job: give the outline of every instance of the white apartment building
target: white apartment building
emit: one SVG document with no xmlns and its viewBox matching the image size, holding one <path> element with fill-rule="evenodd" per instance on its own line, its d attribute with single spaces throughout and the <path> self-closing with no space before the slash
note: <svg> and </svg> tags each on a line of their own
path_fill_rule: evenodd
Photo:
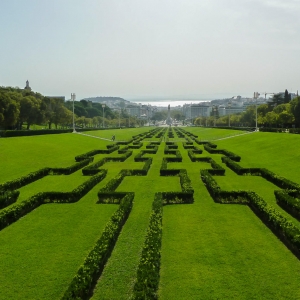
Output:
<svg viewBox="0 0 300 300">
<path fill-rule="evenodd" d="M 212 110 L 212 106 L 211 108 L 210 104 L 185 104 L 182 109 L 186 119 L 189 119 L 199 117 L 209 117 Z"/>
</svg>

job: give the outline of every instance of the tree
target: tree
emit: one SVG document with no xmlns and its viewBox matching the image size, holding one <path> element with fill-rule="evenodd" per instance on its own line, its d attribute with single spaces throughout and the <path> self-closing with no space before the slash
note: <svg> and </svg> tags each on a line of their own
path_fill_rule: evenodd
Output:
<svg viewBox="0 0 300 300">
<path fill-rule="evenodd" d="M 20 95 L 14 95 L 15 92 L 12 92 L 8 90 L 5 90 L 1 89 L 0 94 L 0 126 L 4 126 L 4 129 L 10 129 L 14 128 L 19 116 L 19 107 L 20 107 L 19 103 L 15 100 L 12 98 L 18 98 L 22 96 Z"/>
<path fill-rule="evenodd" d="M 241 116 L 241 120 L 240 120 L 244 125 L 245 126 L 255 126 L 256 120 L 256 110 L 255 106 L 248 106 L 245 112 L 242 112 Z"/>
<path fill-rule="evenodd" d="M 289 103 L 291 99 L 290 95 L 289 94 L 287 89 L 286 88 L 284 95 L 284 103 Z"/>
<path fill-rule="evenodd" d="M 293 114 L 297 128 L 298 127 L 299 129 L 300 125 L 300 96 L 297 97 L 292 100 L 291 99 L 290 105 L 292 115 Z"/>
<path fill-rule="evenodd" d="M 271 126 L 277 124 L 278 118 L 278 114 L 276 114 L 273 110 L 272 112 L 268 112 L 265 117 L 265 122 L 270 126 L 268 127 L 273 127 Z"/>
<path fill-rule="evenodd" d="M 276 106 L 284 103 L 284 99 L 281 94 L 274 94 L 274 95 L 270 102 L 269 103 L 270 108 L 272 108 L 276 107 Z"/>
<path fill-rule="evenodd" d="M 294 122 L 294 118 L 293 114 L 287 111 L 285 111 L 281 112 L 278 116 L 278 121 L 281 125 L 282 123 L 282 127 L 285 125 L 290 124 Z"/>
<path fill-rule="evenodd" d="M 42 101 L 34 97 L 29 95 L 29 96 L 22 97 L 20 103 L 19 126 L 20 130 L 22 128 L 23 122 L 27 122 L 27 129 L 29 129 L 30 125 L 39 123 L 38 121 L 44 120 L 43 119 L 43 118 L 41 110 L 41 105 Z"/>
</svg>

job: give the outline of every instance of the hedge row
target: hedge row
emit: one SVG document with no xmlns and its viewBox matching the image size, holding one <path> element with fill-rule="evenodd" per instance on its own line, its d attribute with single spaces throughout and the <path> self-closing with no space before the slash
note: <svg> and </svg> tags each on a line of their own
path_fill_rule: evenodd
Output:
<svg viewBox="0 0 300 300">
<path fill-rule="evenodd" d="M 208 141 L 203 141 L 196 139 L 195 138 L 195 142 L 199 145 L 205 145 L 209 143 Z"/>
<path fill-rule="evenodd" d="M 276 190 L 278 191 L 274 191 L 277 203 L 290 214 L 294 217 L 300 221 L 300 199 L 296 197 L 299 195 L 299 191 L 281 190 Z"/>
<path fill-rule="evenodd" d="M 119 149 L 119 146 L 115 145 L 116 144 L 106 145 L 107 149 L 105 150 L 106 149 L 101 149 L 93 150 L 83 154 L 76 156 L 75 159 L 78 162 L 88 158 L 97 154 L 109 154 Z"/>
<path fill-rule="evenodd" d="M 261 176 L 279 187 L 283 189 L 287 189 L 300 191 L 300 185 L 294 182 L 276 174 L 272 172 L 265 168 L 244 168 L 242 167 L 238 164 L 231 160 L 231 158 L 223 157 L 222 158 L 223 162 L 225 162 L 227 166 L 239 175 L 248 174 L 257 175 Z"/>
<path fill-rule="evenodd" d="M 40 130 L 0 130 L 0 137 L 12 137 L 27 136 L 44 135 L 49 134 L 53 134 L 72 133 L 73 131 L 73 129 L 42 129 Z M 76 128 L 77 133 L 78 132 L 91 131 L 101 130 L 102 129 L 96 128 Z"/>
<path fill-rule="evenodd" d="M 144 165 L 142 169 L 124 169 L 120 171 L 118 175 L 109 181 L 104 187 L 99 190 L 98 195 L 98 203 L 113 203 L 117 204 L 120 203 L 120 199 L 122 198 L 123 193 L 115 192 L 115 191 L 119 185 L 120 185 L 123 180 L 125 176 L 146 176 L 149 170 L 152 163 L 152 158 L 147 158 Z"/>
<path fill-rule="evenodd" d="M 87 165 L 92 161 L 93 161 L 93 157 L 89 157 L 73 165 L 68 167 L 62 168 L 51 168 L 47 167 L 34 172 L 28 174 L 17 179 L 5 182 L 5 183 L 0 184 L 0 191 L 13 190 L 18 189 L 24 186 L 40 179 L 48 175 L 68 175 L 73 173 L 78 170 Z"/>
<path fill-rule="evenodd" d="M 161 255 L 162 230 L 162 226 L 163 204 L 193 203 L 193 189 L 186 170 L 178 170 L 182 189 L 182 192 L 172 192 L 156 193 L 153 201 L 149 224 L 146 237 L 144 244 L 140 261 L 137 272 L 137 280 L 134 286 L 133 295 L 132 299 L 138 300 L 139 299 L 158 299 L 157 291 L 159 283 L 159 275 Z"/>
<path fill-rule="evenodd" d="M 221 175 L 219 176 L 225 175 L 225 169 L 217 163 L 210 157 L 195 157 L 194 153 L 192 153 L 196 151 L 189 150 L 188 152 L 189 158 L 190 156 L 191 161 L 196 162 L 206 162 L 211 164 L 212 169 L 207 169 L 208 172 L 212 175 Z"/>
<path fill-rule="evenodd" d="M 296 190 L 300 191 L 300 185 L 294 182 L 276 174 L 272 172 L 267 169 L 263 168 L 260 169 L 261 175 L 262 177 L 271 182 L 279 187 L 283 189 L 287 189 Z"/>
<path fill-rule="evenodd" d="M 200 170 L 201 179 L 209 192 L 214 201 L 218 203 L 229 204 L 238 203 L 240 204 L 244 203 L 248 203 L 249 202 L 245 199 L 246 195 L 246 192 L 242 191 L 222 191 L 221 189 L 215 180 L 210 173 L 209 170 Z"/>
<path fill-rule="evenodd" d="M 91 292 L 100 276 L 107 261 L 111 254 L 122 228 L 126 221 L 131 211 L 134 195 L 134 193 L 127 193 L 123 198 L 117 211 L 112 216 L 103 231 L 101 236 L 91 251 L 87 256 L 82 266 L 80 267 L 64 295 L 61 300 L 82 299 L 86 299 Z"/>
<path fill-rule="evenodd" d="M 233 203 L 248 204 L 249 206 L 260 219 L 270 228 L 271 228 L 276 235 L 299 257 L 300 255 L 300 229 L 295 226 L 270 205 L 265 202 L 259 195 L 252 191 L 222 191 L 218 185 L 209 173 L 205 170 L 201 170 L 201 178 L 213 199 L 217 202 L 222 203 Z"/>
<path fill-rule="evenodd" d="M 107 170 L 102 170 L 102 172 L 92 177 L 81 185 L 76 188 L 70 192 L 40 192 L 24 201 L 20 203 L 4 209 L 0 213 L 0 230 L 4 228 L 30 212 L 42 204 L 47 203 L 71 203 L 76 202 L 79 200 L 97 184 L 104 179 L 107 173 Z"/>
<path fill-rule="evenodd" d="M 242 167 L 230 158 L 228 157 L 222 157 L 222 162 L 226 164 L 227 168 L 228 167 L 236 173 L 236 174 L 241 175 L 248 175 L 246 174 L 255 175 L 261 175 L 261 168 L 244 168 Z"/>
<path fill-rule="evenodd" d="M 175 154 L 175 157 L 166 157 L 164 158 L 168 161 L 166 162 L 182 162 L 182 158 L 181 154 L 179 150 L 170 150 L 166 151 L 165 149 L 165 154 Z"/>
<path fill-rule="evenodd" d="M 134 158 L 134 161 L 137 162 L 142 162 L 147 160 L 149 158 L 143 157 L 143 155 L 148 154 L 156 154 L 158 149 L 157 145 L 154 149 L 141 150 Z"/>
<path fill-rule="evenodd" d="M 142 252 L 140 261 L 137 272 L 137 280 L 134 286 L 133 293 L 133 299 L 137 300 L 144 299 L 158 299 L 157 291 L 159 283 L 159 277 L 160 263 L 161 253 L 162 231 L 162 217 L 163 213 L 162 198 L 162 193 L 156 193 L 153 201 L 149 224 Z"/>
<path fill-rule="evenodd" d="M 83 175 L 87 176 L 94 175 L 100 172 L 100 171 L 99 167 L 103 166 L 106 163 L 111 161 L 116 162 L 122 162 L 132 155 L 132 151 L 125 151 L 123 155 L 118 157 L 106 157 L 82 169 L 82 171 Z M 121 151 L 120 149 L 119 152 Z"/>
<path fill-rule="evenodd" d="M 232 158 L 230 159 L 239 162 L 241 159 L 241 157 L 231 152 L 224 149 L 216 149 L 216 145 L 214 144 L 209 143 L 205 143 L 204 145 L 204 149 L 208 152 L 212 154 L 222 154 L 226 156 Z M 211 147 L 212 146 L 214 147 Z"/>
<path fill-rule="evenodd" d="M 293 224 L 293 223 L 289 221 L 270 205 L 265 202 L 260 196 L 253 192 L 248 192 L 247 194 L 249 201 L 249 206 L 267 225 L 288 247 L 292 252 L 296 254 L 299 259 L 300 253 L 300 229 Z"/>
<path fill-rule="evenodd" d="M 141 142 L 133 142 L 133 145 L 130 145 L 129 148 L 132 149 L 138 149 L 142 147 L 143 145 L 143 143 Z"/>
<path fill-rule="evenodd" d="M 16 202 L 19 196 L 20 192 L 16 190 L 12 191 L 2 191 L 0 195 L 0 209 L 4 208 L 10 205 L 11 204 Z"/>
<path fill-rule="evenodd" d="M 14 180 L 8 181 L 4 183 L 0 184 L 0 190 L 4 191 L 7 190 L 14 190 L 22 187 L 33 182 L 42 178 L 48 175 L 50 170 L 50 168 L 44 168 L 37 171 L 33 172 Z"/>
<path fill-rule="evenodd" d="M 124 141 L 120 141 L 116 142 L 116 145 L 127 145 L 133 142 L 133 139 L 129 139 L 131 140 Z"/>
<path fill-rule="evenodd" d="M 92 162 L 94 158 L 92 157 L 88 157 L 88 158 L 77 163 L 69 167 L 61 168 L 48 168 L 50 169 L 49 172 L 50 175 L 69 175 L 86 166 L 91 162 Z"/>
</svg>

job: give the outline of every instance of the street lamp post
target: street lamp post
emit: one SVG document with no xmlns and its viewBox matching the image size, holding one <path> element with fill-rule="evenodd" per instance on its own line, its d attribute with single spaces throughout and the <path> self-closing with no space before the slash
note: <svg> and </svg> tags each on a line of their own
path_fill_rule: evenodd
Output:
<svg viewBox="0 0 300 300">
<path fill-rule="evenodd" d="M 103 123 L 102 126 L 104 130 L 104 112 L 105 104 L 102 104 L 103 112 Z"/>
<path fill-rule="evenodd" d="M 255 103 L 256 117 L 256 125 L 255 130 L 258 131 L 257 118 L 257 100 L 260 94 L 258 92 L 254 92 L 254 99 L 256 100 Z"/>
<path fill-rule="evenodd" d="M 71 99 L 73 102 L 73 133 L 76 133 L 75 127 L 75 123 L 74 110 L 74 102 L 76 98 L 76 97 L 75 93 L 71 93 Z"/>
<path fill-rule="evenodd" d="M 216 107 L 217 106 L 213 105 L 213 109 L 214 119 L 214 128 L 216 125 Z"/>
<path fill-rule="evenodd" d="M 229 113 L 229 128 L 230 126 L 230 114 L 231 104 L 233 103 L 229 102 L 228 101 Z"/>
</svg>

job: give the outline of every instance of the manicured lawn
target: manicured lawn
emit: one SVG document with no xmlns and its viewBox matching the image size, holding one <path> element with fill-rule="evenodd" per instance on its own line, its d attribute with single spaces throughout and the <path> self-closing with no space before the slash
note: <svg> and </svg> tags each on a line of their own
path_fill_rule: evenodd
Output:
<svg viewBox="0 0 300 300">
<path fill-rule="evenodd" d="M 51 204 L 43 205 L 8 227 L 2 230 L 0 234 L 0 267 L 2 271 L 0 273 L 1 299 L 60 299 L 85 257 L 97 239 L 101 236 L 102 230 L 117 206 L 109 205 L 96 205 L 98 186 L 91 191 L 81 201 L 75 204 Z"/>
<path fill-rule="evenodd" d="M 182 163 L 168 163 L 168 169 L 187 169 L 194 191 L 194 204 L 168 205 L 163 207 L 163 237 L 162 241 L 160 279 L 158 294 L 161 299 L 300 299 L 299 278 L 300 262 L 286 247 L 246 205 L 228 204 L 218 204 L 214 202 L 200 178 L 200 169 L 211 168 L 209 163 L 191 161 L 182 145 L 183 138 L 178 138 L 174 132 L 174 139 L 182 156 Z M 0 232 L 0 277 L 1 299 L 60 299 L 85 258 L 101 235 L 106 224 L 119 205 L 113 204 L 97 204 L 99 189 L 103 187 L 123 169 L 142 169 L 144 162 L 134 162 L 135 155 L 146 148 L 147 140 L 160 141 L 155 137 L 144 140 L 142 149 L 131 149 L 134 153 L 123 162 L 108 162 L 100 168 L 108 170 L 107 177 L 75 204 L 46 204 L 42 205 Z M 127 176 L 118 187 L 117 192 L 135 192 L 133 207 L 108 261 L 93 291 L 92 299 L 129 299 L 132 295 L 139 261 L 148 226 L 152 202 L 156 192 L 181 191 L 179 176 L 159 176 L 162 158 L 169 155 L 164 154 L 165 143 L 161 142 L 157 153 L 143 155 L 154 159 L 147 176 Z M 0 183 L 15 179 L 44 167 L 66 167 L 75 163 L 74 157 L 95 149 L 104 149 L 113 142 L 98 138 L 110 139 L 114 133 L 117 141 L 129 140 L 133 136 L 155 128 L 135 128 L 86 132 L 90 137 L 78 134 L 65 134 L 1 139 L 0 156 L 6 158 L 1 160 Z M 197 135 L 199 140 L 213 140 L 219 149 L 226 149 L 241 156 L 241 167 L 263 167 L 300 184 L 298 173 L 300 166 L 300 136 L 288 134 L 256 133 L 241 135 L 241 131 L 194 127 L 184 127 L 183 129 Z M 223 190 L 253 190 L 299 227 L 299 223 L 275 203 L 274 192 L 278 187 L 258 176 L 238 176 L 221 162 L 222 155 L 209 153 L 194 142 L 195 146 L 205 151 L 195 156 L 211 157 L 226 170 L 225 176 L 213 176 Z M 70 175 L 50 175 L 21 188 L 18 204 L 40 191 L 71 191 L 89 179 L 80 170 Z M 106 157 L 122 156 L 116 152 L 95 155 L 94 162 Z"/>
</svg>

